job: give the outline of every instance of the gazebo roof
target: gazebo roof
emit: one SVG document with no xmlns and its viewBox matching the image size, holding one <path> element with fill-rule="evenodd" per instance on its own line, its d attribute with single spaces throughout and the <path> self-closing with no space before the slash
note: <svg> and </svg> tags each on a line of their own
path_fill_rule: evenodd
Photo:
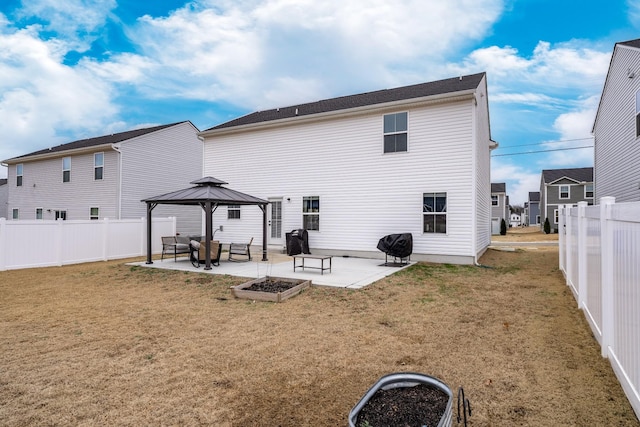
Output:
<svg viewBox="0 0 640 427">
<path fill-rule="evenodd" d="M 166 204 L 199 205 L 208 201 L 218 205 L 268 205 L 268 201 L 238 191 L 223 187 L 227 183 L 212 177 L 206 177 L 190 182 L 196 186 L 152 197 L 142 200 L 147 203 Z"/>
</svg>

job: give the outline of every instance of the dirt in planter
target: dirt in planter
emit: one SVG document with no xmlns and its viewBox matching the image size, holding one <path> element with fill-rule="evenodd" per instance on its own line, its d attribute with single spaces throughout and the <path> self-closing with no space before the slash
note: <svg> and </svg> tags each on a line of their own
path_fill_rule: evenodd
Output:
<svg viewBox="0 0 640 427">
<path fill-rule="evenodd" d="M 296 283 L 268 279 L 263 281 L 252 284 L 251 286 L 243 289 L 243 290 L 254 291 L 269 292 L 274 293 L 283 292 L 288 290 L 297 285 Z"/>
<path fill-rule="evenodd" d="M 356 427 L 396 426 L 401 427 L 436 427 L 445 413 L 449 397 L 444 391 L 425 384 L 421 384 L 411 387 L 399 387 L 386 390 L 378 390 L 360 411 L 357 418 Z"/>
</svg>

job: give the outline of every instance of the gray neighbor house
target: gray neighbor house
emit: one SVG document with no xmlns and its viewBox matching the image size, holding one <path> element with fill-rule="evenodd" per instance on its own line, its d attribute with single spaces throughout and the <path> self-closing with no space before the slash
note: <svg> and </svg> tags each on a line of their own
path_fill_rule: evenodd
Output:
<svg viewBox="0 0 640 427">
<path fill-rule="evenodd" d="M 528 192 L 528 201 L 526 204 L 526 208 L 527 226 L 536 226 L 541 224 L 540 205 L 540 192 L 536 191 L 537 192 Z"/>
<path fill-rule="evenodd" d="M 501 222 L 503 219 L 508 226 L 510 219 L 509 198 L 506 193 L 506 183 L 491 183 L 491 225 L 492 235 L 500 234 Z"/>
<path fill-rule="evenodd" d="M 579 201 L 585 201 L 592 206 L 594 199 L 593 167 L 586 167 L 584 168 L 576 168 L 543 170 L 541 175 L 540 192 L 540 204 L 541 226 L 543 226 L 545 219 L 548 217 L 552 232 L 558 233 L 558 209 L 559 205 L 571 205 L 575 206 Z"/>
<path fill-rule="evenodd" d="M 6 213 L 8 220 L 82 220 L 142 218 L 146 216 L 146 205 L 140 201 L 149 197 L 187 187 L 191 181 L 202 178 L 202 143 L 197 134 L 199 130 L 189 121 L 144 128 L 79 140 L 43 149 L 2 161 L 8 168 L 7 184 L 3 186 L 7 190 Z M 177 217 L 177 231 L 190 234 L 201 233 L 202 213 L 199 207 L 171 206 L 166 205 L 154 209 L 154 217 Z"/>
<path fill-rule="evenodd" d="M 640 38 L 615 44 L 592 131 L 594 138 L 595 199 L 599 201 L 603 196 L 615 197 L 616 202 L 633 202 L 640 201 L 640 143 Z"/>
</svg>

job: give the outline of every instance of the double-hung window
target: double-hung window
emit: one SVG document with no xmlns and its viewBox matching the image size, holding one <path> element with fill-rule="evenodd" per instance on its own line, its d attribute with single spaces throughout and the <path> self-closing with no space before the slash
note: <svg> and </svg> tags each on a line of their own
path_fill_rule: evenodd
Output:
<svg viewBox="0 0 640 427">
<path fill-rule="evenodd" d="M 62 160 L 63 181 L 64 182 L 70 182 L 71 166 L 71 157 L 64 157 Z"/>
<path fill-rule="evenodd" d="M 408 112 L 401 112 L 403 113 L 388 114 L 384 116 L 384 153 L 401 152 L 407 152 L 408 130 Z"/>
<path fill-rule="evenodd" d="M 319 196 L 308 196 L 303 198 L 303 228 L 307 230 L 312 230 L 319 231 L 319 215 L 320 209 Z"/>
<path fill-rule="evenodd" d="M 491 196 L 492 202 L 492 206 L 499 206 L 499 202 L 498 195 L 493 195 Z"/>
<path fill-rule="evenodd" d="M 36 208 L 35 213 L 35 218 L 38 220 L 42 220 L 43 218 L 43 208 Z"/>
<path fill-rule="evenodd" d="M 23 164 L 17 164 L 16 167 L 16 186 L 22 186 L 23 182 Z"/>
<path fill-rule="evenodd" d="M 570 189 L 569 185 L 560 185 L 559 188 L 559 198 L 562 199 L 569 199 L 570 197 Z"/>
<path fill-rule="evenodd" d="M 19 209 L 17 208 L 13 208 L 12 211 L 12 219 L 14 220 L 18 220 L 19 218 Z"/>
<path fill-rule="evenodd" d="M 94 180 L 102 180 L 103 178 L 104 160 L 104 153 L 95 153 L 94 156 Z"/>
<path fill-rule="evenodd" d="M 585 198 L 593 198 L 594 196 L 594 187 L 593 183 L 589 183 L 585 185 Z"/>
<path fill-rule="evenodd" d="M 447 233 L 447 193 L 423 193 L 423 233 Z"/>
<path fill-rule="evenodd" d="M 241 206 L 239 205 L 228 205 L 227 209 L 228 215 L 228 219 L 241 219 Z"/>
<path fill-rule="evenodd" d="M 97 207 L 91 207 L 90 210 L 90 219 L 93 220 L 98 220 L 99 218 L 99 208 Z"/>
</svg>

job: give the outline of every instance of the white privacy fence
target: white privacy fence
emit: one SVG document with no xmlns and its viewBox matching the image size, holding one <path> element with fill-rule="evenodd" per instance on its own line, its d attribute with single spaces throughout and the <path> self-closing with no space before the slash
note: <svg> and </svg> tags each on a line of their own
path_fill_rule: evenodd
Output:
<svg viewBox="0 0 640 427">
<path fill-rule="evenodd" d="M 147 244 L 147 235 L 146 218 L 117 220 L 104 219 L 100 220 L 59 221 L 37 220 L 7 220 L 0 217 L 0 271 L 14 269 L 54 266 L 86 262 L 142 256 L 146 254 Z M 176 218 L 152 218 L 152 253 L 160 253 L 162 249 L 161 236 L 176 235 Z"/>
<path fill-rule="evenodd" d="M 640 419 L 640 202 L 616 204 L 613 197 L 605 197 L 600 200 L 601 205 L 587 206 L 586 202 L 580 202 L 577 207 L 564 206 L 559 209 L 559 261 L 561 270 L 601 347 L 602 356 L 608 358 L 636 414 Z"/>
</svg>

